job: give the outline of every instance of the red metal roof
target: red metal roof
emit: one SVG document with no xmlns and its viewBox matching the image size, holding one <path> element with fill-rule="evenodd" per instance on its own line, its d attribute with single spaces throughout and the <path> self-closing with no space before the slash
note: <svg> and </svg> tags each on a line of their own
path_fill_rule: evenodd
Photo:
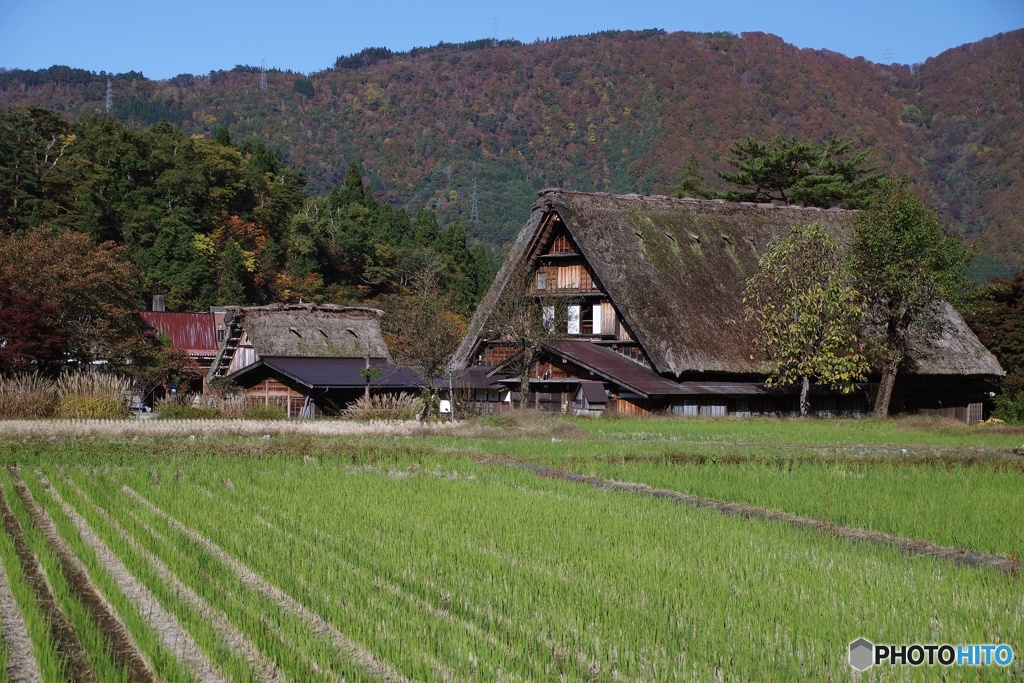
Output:
<svg viewBox="0 0 1024 683">
<path fill-rule="evenodd" d="M 216 355 L 218 348 L 214 313 L 188 313 L 144 311 L 140 314 L 145 322 L 158 331 L 168 336 L 173 347 L 182 349 L 192 356 L 207 356 L 212 357 Z"/>
</svg>

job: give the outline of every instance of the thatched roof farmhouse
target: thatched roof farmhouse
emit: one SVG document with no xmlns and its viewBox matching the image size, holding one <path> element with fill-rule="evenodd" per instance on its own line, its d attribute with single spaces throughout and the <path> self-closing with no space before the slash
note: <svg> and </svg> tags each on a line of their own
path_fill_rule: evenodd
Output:
<svg viewBox="0 0 1024 683">
<path fill-rule="evenodd" d="M 371 389 L 375 392 L 417 391 L 420 380 L 409 372 L 393 365 L 380 325 L 381 311 L 373 308 L 304 304 L 274 304 L 260 307 L 227 307 L 225 314 L 226 335 L 207 377 L 208 383 L 225 377 L 245 389 L 248 399 L 279 406 L 290 416 L 307 416 L 336 412 L 363 393 L 365 381 L 360 375 L 359 368 L 369 367 L 381 370 L 381 376 L 373 379 Z"/>
<path fill-rule="evenodd" d="M 549 303 L 563 300 L 568 307 L 567 330 L 545 348 L 545 358 L 531 372 L 531 402 L 542 409 L 566 411 L 593 403 L 593 387 L 580 382 L 602 380 L 610 398 L 605 409 L 620 412 L 670 411 L 680 414 L 788 413 L 797 408 L 791 392 L 765 389 L 763 361 L 753 348 L 754 329 L 744 320 L 742 293 L 769 241 L 799 224 L 818 223 L 841 235 L 846 232 L 855 212 L 749 203 L 545 190 L 475 316 L 453 362 L 460 367 L 492 368 L 485 376 L 499 381 L 510 349 L 491 333 L 490 315 L 507 286 L 523 281 L 517 274 L 528 273 L 530 291 Z M 900 405 L 909 410 L 937 411 L 971 421 L 979 419 L 986 382 L 1002 375 L 1002 369 L 949 304 L 942 305 L 942 332 L 936 336 L 916 335 L 898 390 Z M 864 412 L 870 385 L 856 395 L 840 397 L 818 389 L 811 400 L 817 414 Z M 653 393 L 638 389 L 637 372 L 648 373 Z M 519 386 L 515 378 L 504 379 L 509 389 Z"/>
</svg>

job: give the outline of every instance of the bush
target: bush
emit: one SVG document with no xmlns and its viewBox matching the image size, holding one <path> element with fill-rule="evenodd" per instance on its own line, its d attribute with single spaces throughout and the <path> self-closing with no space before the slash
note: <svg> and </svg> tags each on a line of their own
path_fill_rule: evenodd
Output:
<svg viewBox="0 0 1024 683">
<path fill-rule="evenodd" d="M 171 404 L 166 405 L 161 405 L 157 411 L 159 414 L 160 419 L 216 419 L 222 417 L 221 411 L 214 407 L 204 407 L 191 405 Z"/>
<path fill-rule="evenodd" d="M 221 417 L 220 411 L 213 407 L 203 405 L 201 395 L 184 392 L 176 395 L 167 395 L 155 402 L 154 410 L 161 419 L 211 419 Z"/>
<path fill-rule="evenodd" d="M 1016 394 L 1000 394 L 994 400 L 995 406 L 991 416 L 1010 424 L 1024 424 L 1024 393 Z"/>
<path fill-rule="evenodd" d="M 65 372 L 56 381 L 57 404 L 54 416 L 67 419 L 107 419 L 126 418 L 130 415 L 128 398 L 130 383 L 127 379 L 93 370 L 73 373 Z"/>
<path fill-rule="evenodd" d="M 129 417 L 129 412 L 124 400 L 114 399 L 110 397 L 96 396 L 68 396 L 58 401 L 54 416 L 63 419 L 117 419 Z"/>
<path fill-rule="evenodd" d="M 284 410 L 276 406 L 271 406 L 257 406 L 249 407 L 244 410 L 244 418 L 254 420 L 282 420 L 287 419 L 287 415 Z"/>
<path fill-rule="evenodd" d="M 0 419 L 20 419 L 45 418 L 51 416 L 57 403 L 55 386 L 53 382 L 37 374 L 24 374 L 0 379 Z"/>
<path fill-rule="evenodd" d="M 405 392 L 398 394 L 382 394 L 371 396 L 368 401 L 365 396 L 361 397 L 342 412 L 343 416 L 359 420 L 413 420 L 423 411 L 424 403 L 422 399 Z"/>
<path fill-rule="evenodd" d="M 995 397 L 992 417 L 999 419 L 1011 424 L 1024 424 L 1024 372 L 1010 373 L 1003 380 L 1001 388 L 1002 392 Z"/>
<path fill-rule="evenodd" d="M 176 396 L 168 396 L 158 401 L 154 408 L 161 418 L 176 419 L 212 419 L 216 418 L 233 419 L 240 419 L 244 416 L 245 396 L 236 394 L 223 397 L 212 394 L 201 394 L 183 393 Z"/>
</svg>

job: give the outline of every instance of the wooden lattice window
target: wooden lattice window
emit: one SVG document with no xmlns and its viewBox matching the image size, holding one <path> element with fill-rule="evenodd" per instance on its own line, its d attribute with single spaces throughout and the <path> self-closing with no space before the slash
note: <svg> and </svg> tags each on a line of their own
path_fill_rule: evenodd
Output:
<svg viewBox="0 0 1024 683">
<path fill-rule="evenodd" d="M 549 253 L 554 254 L 563 254 L 576 253 L 567 235 L 563 233 L 558 235 L 553 242 Z"/>
</svg>

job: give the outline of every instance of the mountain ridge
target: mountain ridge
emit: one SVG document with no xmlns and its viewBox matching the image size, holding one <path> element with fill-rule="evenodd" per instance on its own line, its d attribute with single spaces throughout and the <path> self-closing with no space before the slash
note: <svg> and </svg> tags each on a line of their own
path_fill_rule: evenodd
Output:
<svg viewBox="0 0 1024 683">
<path fill-rule="evenodd" d="M 750 134 L 761 139 L 777 134 L 815 140 L 838 136 L 873 149 L 869 161 L 883 171 L 906 173 L 918 180 L 921 193 L 967 240 L 980 242 L 984 253 L 975 275 L 1006 274 L 1024 265 L 1024 180 L 1018 161 L 1024 153 L 1024 29 L 950 49 L 915 66 L 883 65 L 825 50 L 800 49 L 766 33 L 707 34 L 615 31 L 527 44 L 480 41 L 393 53 L 379 47 L 337 59 L 335 67 L 306 75 L 274 69 L 266 73 L 267 89 L 261 90 L 259 69 L 251 67 L 152 81 L 135 72 L 111 76 L 115 118 L 147 124 L 166 118 L 187 133 L 207 136 L 226 125 L 235 141 L 259 140 L 282 150 L 289 163 L 306 174 L 314 192 L 341 185 L 349 161 L 359 161 L 376 197 L 411 209 L 431 205 L 445 222 L 461 217 L 473 238 L 494 245 L 509 241 L 526 218 L 536 190 L 553 185 L 583 191 L 667 193 L 675 175 L 696 154 L 709 185 L 720 187 L 714 173 L 728 169 L 729 146 Z M 38 104 L 73 117 L 104 113 L 107 75 L 58 66 L 41 72 L 10 71 L 0 74 L 0 106 Z M 478 188 L 479 223 L 470 222 L 474 181 Z"/>
</svg>

